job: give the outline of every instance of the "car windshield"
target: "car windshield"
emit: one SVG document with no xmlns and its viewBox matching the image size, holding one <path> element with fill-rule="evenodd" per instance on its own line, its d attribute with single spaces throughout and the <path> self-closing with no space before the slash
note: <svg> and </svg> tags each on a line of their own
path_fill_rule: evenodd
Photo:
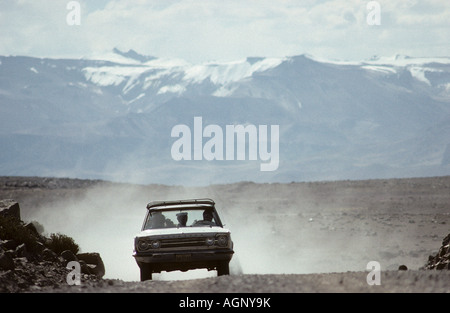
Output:
<svg viewBox="0 0 450 313">
<path fill-rule="evenodd" d="M 158 210 L 154 210 L 148 214 L 144 225 L 144 229 L 174 228 L 181 227 L 190 227 L 213 226 L 217 225 L 212 209 L 208 208 L 191 208 L 187 209 L 183 208 L 183 209 Z"/>
</svg>

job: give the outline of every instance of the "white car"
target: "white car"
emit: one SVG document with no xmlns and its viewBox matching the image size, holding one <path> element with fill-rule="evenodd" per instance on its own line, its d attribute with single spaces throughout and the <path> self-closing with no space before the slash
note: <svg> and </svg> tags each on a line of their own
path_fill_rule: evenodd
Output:
<svg viewBox="0 0 450 313">
<path fill-rule="evenodd" d="M 210 199 L 194 199 L 190 200 L 162 201 L 150 202 L 147 206 L 147 213 L 140 233 L 135 237 L 133 255 L 140 269 L 140 277 L 141 281 L 152 279 L 152 273 L 159 273 L 163 271 L 172 271 L 177 270 L 186 271 L 192 269 L 205 268 L 209 270 L 217 270 L 218 276 L 229 274 L 229 263 L 233 255 L 233 243 L 228 229 L 224 228 L 215 207 L 214 201 Z"/>
</svg>

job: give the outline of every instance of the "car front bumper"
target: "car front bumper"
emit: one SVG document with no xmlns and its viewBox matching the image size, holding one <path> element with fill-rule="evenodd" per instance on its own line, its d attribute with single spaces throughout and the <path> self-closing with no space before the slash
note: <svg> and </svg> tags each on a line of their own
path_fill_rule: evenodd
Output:
<svg viewBox="0 0 450 313">
<path fill-rule="evenodd" d="M 233 249 L 216 249 L 214 250 L 205 250 L 185 251 L 167 252 L 169 251 L 159 252 L 133 253 L 133 255 L 137 263 L 140 267 L 150 265 L 154 272 L 180 270 L 184 271 L 189 269 L 204 268 L 212 269 L 221 263 L 230 261 L 234 253 Z"/>
</svg>

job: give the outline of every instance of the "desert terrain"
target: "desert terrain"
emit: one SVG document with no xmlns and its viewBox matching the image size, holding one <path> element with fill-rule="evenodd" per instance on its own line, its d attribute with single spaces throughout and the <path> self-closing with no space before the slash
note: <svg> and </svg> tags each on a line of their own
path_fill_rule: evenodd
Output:
<svg viewBox="0 0 450 313">
<path fill-rule="evenodd" d="M 63 285 L 41 291 L 119 292 L 450 292 L 450 270 L 424 270 L 428 257 L 437 253 L 444 239 L 450 232 L 450 176 L 442 177 L 373 180 L 258 184 L 250 182 L 199 187 L 152 185 L 138 185 L 92 180 L 32 177 L 0 177 L 0 199 L 14 199 L 20 203 L 22 219 L 42 224 L 46 233 L 64 233 L 74 238 L 84 252 L 99 252 L 107 270 L 103 280 L 79 286 Z M 235 249 L 230 276 L 216 278 L 214 272 L 203 271 L 162 273 L 152 281 L 139 282 L 139 271 L 131 255 L 134 234 L 139 231 L 144 217 L 146 204 L 151 201 L 196 198 L 213 198 L 223 221 L 231 231 Z M 367 285 L 367 263 L 377 261 L 381 267 L 381 285 Z M 398 271 L 399 265 L 406 265 L 408 271 Z"/>
</svg>

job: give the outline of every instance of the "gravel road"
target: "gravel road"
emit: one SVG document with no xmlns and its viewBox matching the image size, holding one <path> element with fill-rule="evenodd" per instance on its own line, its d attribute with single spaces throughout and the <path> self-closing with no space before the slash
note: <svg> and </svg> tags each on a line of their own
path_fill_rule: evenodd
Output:
<svg viewBox="0 0 450 313">
<path fill-rule="evenodd" d="M 309 274 L 252 274 L 233 276 L 210 277 L 198 279 L 171 281 L 159 281 L 129 282 L 108 279 L 95 282 L 89 282 L 76 286 L 62 285 L 57 288 L 48 287 L 40 290 L 42 292 L 60 292 L 81 293 L 86 292 L 107 293 L 111 292 L 118 293 L 127 293 L 131 292 L 146 293 L 240 293 L 345 293 L 368 293 L 372 292 L 381 293 L 443 293 L 450 292 L 450 271 L 419 270 L 413 271 L 390 271 L 380 272 L 380 285 L 370 285 L 366 282 L 369 272 L 356 272 Z"/>
<path fill-rule="evenodd" d="M 79 286 L 60 285 L 30 289 L 31 292 L 102 292 L 201 293 L 244 293 L 355 292 L 446 293 L 450 291 L 450 270 L 421 270 L 430 255 L 436 255 L 444 237 L 449 234 L 450 214 L 450 176 L 429 178 L 279 184 L 265 184 L 243 183 L 194 188 L 153 185 L 141 186 L 103 182 L 62 179 L 4 177 L 0 179 L 0 198 L 17 200 L 21 205 L 24 220 L 41 222 L 47 232 L 61 232 L 74 238 L 86 250 L 100 252 L 106 267 L 106 277 L 98 281 L 85 281 Z M 237 275 L 179 280 L 158 280 L 139 282 L 139 273 L 130 251 L 130 245 L 135 231 L 139 229 L 147 202 L 156 199 L 192 198 L 209 197 L 215 199 L 233 235 L 235 250 L 243 269 L 243 275 Z M 365 266 L 371 259 L 381 263 L 380 285 L 368 285 Z M 401 264 L 407 265 L 408 271 L 397 271 Z M 103 239 L 100 243 L 97 239 L 100 233 Z"/>
</svg>

